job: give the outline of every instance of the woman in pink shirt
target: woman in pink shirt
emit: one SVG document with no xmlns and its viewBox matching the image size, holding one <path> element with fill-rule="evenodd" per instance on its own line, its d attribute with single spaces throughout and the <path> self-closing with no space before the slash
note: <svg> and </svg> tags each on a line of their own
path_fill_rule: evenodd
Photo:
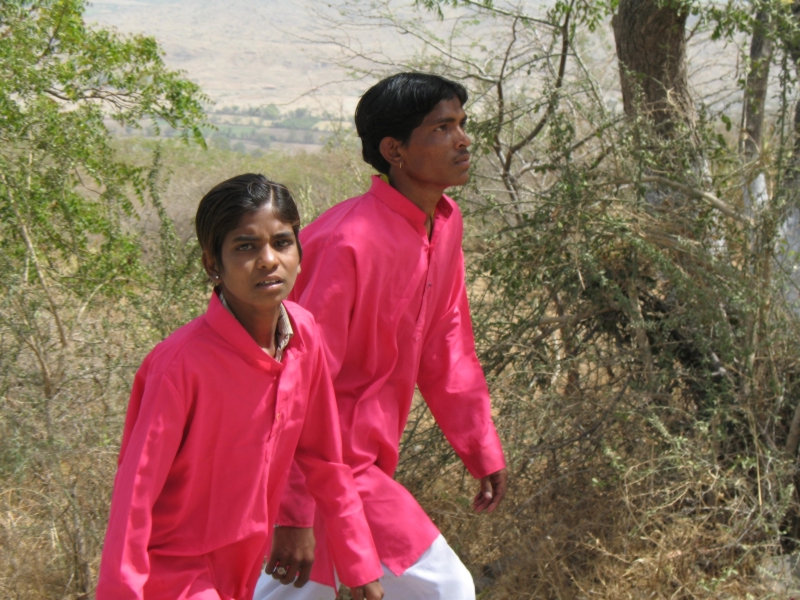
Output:
<svg viewBox="0 0 800 600">
<path fill-rule="evenodd" d="M 136 376 L 127 413 L 97 589 L 97 600 L 250 600 L 271 539 L 283 487 L 293 460 L 301 467 L 320 512 L 325 515 L 329 547 L 342 581 L 353 589 L 354 597 L 378 600 L 384 596 L 378 578 L 383 574 L 350 469 L 343 462 L 337 411 L 320 335 L 309 312 L 286 300 L 300 270 L 299 213 L 287 189 L 259 175 L 246 174 L 218 184 L 200 202 L 195 222 L 205 270 L 216 284 L 206 313 L 174 332 L 148 355 Z M 274 568 L 280 574 L 296 574 L 301 566 L 285 560 Z"/>
</svg>

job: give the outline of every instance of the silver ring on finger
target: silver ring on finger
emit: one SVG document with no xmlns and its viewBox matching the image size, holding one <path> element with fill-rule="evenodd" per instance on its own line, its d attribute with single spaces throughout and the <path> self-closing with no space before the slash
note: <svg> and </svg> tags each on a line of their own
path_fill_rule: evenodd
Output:
<svg viewBox="0 0 800 600">
<path fill-rule="evenodd" d="M 282 566 L 281 566 L 276 569 L 276 573 L 282 577 L 286 575 L 287 571 L 287 569 Z"/>
</svg>

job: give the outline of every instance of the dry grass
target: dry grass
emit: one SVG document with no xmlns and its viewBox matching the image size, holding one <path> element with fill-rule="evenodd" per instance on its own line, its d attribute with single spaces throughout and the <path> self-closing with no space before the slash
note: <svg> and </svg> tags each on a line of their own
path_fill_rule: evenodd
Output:
<svg viewBox="0 0 800 600">
<path fill-rule="evenodd" d="M 766 598 L 771 591 L 759 583 L 757 568 L 764 557 L 792 549 L 791 530 L 799 512 L 793 488 L 794 467 L 780 452 L 798 396 L 797 323 L 776 311 L 752 373 L 749 395 L 742 392 L 743 375 L 734 361 L 725 363 L 731 374 L 724 386 L 702 386 L 705 366 L 693 367 L 679 354 L 707 331 L 698 329 L 718 309 L 691 296 L 666 317 L 657 304 L 672 293 L 656 278 L 676 255 L 675 282 L 696 281 L 703 294 L 725 298 L 730 271 L 691 257 L 700 250 L 648 240 L 651 232 L 676 240 L 649 215 L 629 221 L 648 224 L 623 236 L 598 218 L 579 232 L 557 232 L 555 222 L 573 223 L 590 212 L 555 203 L 558 219 L 547 213 L 531 227 L 537 237 L 474 243 L 470 262 L 479 276 L 471 297 L 479 349 L 490 378 L 496 420 L 507 454 L 512 483 L 506 500 L 494 516 L 474 515 L 470 503 L 477 489 L 418 399 L 403 444 L 399 478 L 417 497 L 474 574 L 484 599 Z M 67 347 L 62 346 L 47 305 L 35 287 L 12 287 L 18 316 L 0 327 L 0 598 L 77 600 L 92 592 L 101 549 L 118 446 L 131 378 L 145 353 L 166 333 L 204 309 L 207 293 L 188 247 L 174 247 L 175 259 L 167 255 L 150 208 L 138 225 L 148 230 L 150 286 L 113 299 L 94 298 L 83 312 L 66 287 L 56 290 L 61 316 L 69 331 Z M 164 167 L 173 173 L 161 196 L 181 239 L 189 238 L 196 200 L 215 182 L 242 171 L 281 173 L 309 214 L 363 189 L 366 176 L 351 153 L 255 158 L 212 151 L 208 154 L 180 146 L 169 150 Z M 645 241 L 637 282 L 653 363 L 648 367 L 626 299 L 631 237 Z M 519 293 L 502 285 L 502 276 L 525 282 L 554 272 L 565 280 L 537 282 Z M 622 297 L 597 284 L 598 272 L 625 290 Z M 580 244 L 596 253 L 588 258 L 571 251 Z M 562 307 L 551 301 L 554 288 L 562 294 Z M 492 226 L 472 220 L 470 231 Z M 672 331 L 696 335 L 674 340 Z"/>
</svg>

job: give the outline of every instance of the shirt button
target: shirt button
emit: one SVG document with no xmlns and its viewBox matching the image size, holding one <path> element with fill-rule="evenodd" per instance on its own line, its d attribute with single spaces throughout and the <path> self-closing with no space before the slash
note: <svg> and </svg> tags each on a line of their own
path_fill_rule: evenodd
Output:
<svg viewBox="0 0 800 600">
<path fill-rule="evenodd" d="M 277 419 L 275 420 L 280 420 L 281 417 L 281 413 L 279 412 L 277 412 L 275 418 Z"/>
</svg>

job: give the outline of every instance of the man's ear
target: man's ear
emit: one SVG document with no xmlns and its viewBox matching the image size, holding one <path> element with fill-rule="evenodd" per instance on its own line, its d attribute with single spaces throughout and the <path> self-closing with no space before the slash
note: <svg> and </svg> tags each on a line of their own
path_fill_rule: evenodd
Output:
<svg viewBox="0 0 800 600">
<path fill-rule="evenodd" d="M 202 254 L 202 262 L 204 269 L 210 278 L 215 284 L 220 282 L 220 271 L 217 267 L 216 260 L 212 257 L 205 251 Z"/>
<path fill-rule="evenodd" d="M 398 140 L 389 136 L 382 138 L 379 147 L 380 153 L 390 166 L 400 169 L 402 168 L 403 162 L 401 151 L 403 144 Z"/>
</svg>

